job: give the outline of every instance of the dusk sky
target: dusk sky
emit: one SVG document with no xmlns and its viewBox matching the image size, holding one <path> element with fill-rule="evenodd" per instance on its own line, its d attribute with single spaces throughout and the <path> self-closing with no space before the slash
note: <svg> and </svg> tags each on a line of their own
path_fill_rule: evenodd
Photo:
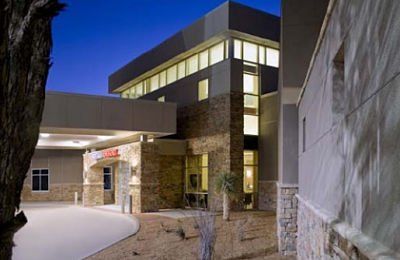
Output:
<svg viewBox="0 0 400 260">
<path fill-rule="evenodd" d="M 52 57 L 53 65 L 50 71 L 47 84 L 47 90 L 102 95 L 108 95 L 107 79 L 109 75 L 141 54 L 149 50 L 226 1 L 222 0 L 162 0 L 158 1 L 142 0 L 91 0 L 64 0 L 68 5 L 65 11 L 55 18 L 53 24 L 53 45 Z M 238 2 L 276 15 L 280 15 L 280 0 L 254 0 L 242 1 L 238 0 Z"/>
</svg>

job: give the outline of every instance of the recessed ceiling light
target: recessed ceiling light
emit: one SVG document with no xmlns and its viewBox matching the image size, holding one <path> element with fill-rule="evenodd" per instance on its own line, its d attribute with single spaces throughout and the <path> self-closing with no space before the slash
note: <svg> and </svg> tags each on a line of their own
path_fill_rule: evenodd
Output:
<svg viewBox="0 0 400 260">
<path fill-rule="evenodd" d="M 98 139 L 103 140 L 107 140 L 112 138 L 112 136 L 98 136 Z"/>
<path fill-rule="evenodd" d="M 41 133 L 40 136 L 46 138 L 50 136 L 50 134 L 46 133 Z"/>
</svg>

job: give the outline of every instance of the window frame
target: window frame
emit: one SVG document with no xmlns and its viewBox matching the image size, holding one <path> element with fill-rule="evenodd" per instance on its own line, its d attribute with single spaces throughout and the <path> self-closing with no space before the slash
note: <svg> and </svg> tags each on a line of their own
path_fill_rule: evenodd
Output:
<svg viewBox="0 0 400 260">
<path fill-rule="evenodd" d="M 48 168 L 31 168 L 31 192 L 39 193 L 48 192 L 50 191 L 50 169 Z M 41 187 L 41 179 L 40 177 L 42 176 L 41 171 L 43 170 L 47 170 L 48 172 L 47 176 L 48 178 L 48 189 L 46 190 L 42 190 Z M 40 190 L 33 190 L 33 177 L 35 176 L 39 176 L 39 186 Z M 35 170 L 39 170 L 40 171 L 39 175 L 33 175 L 33 171 Z M 44 176 L 46 176 L 45 174 Z"/>
<path fill-rule="evenodd" d="M 209 97 L 209 87 L 210 81 L 209 83 L 209 78 L 204 78 L 200 80 L 199 79 L 197 86 L 198 91 L 196 92 L 198 92 L 197 95 L 198 93 L 197 100 L 199 102 L 205 100 L 207 100 Z M 206 90 L 207 96 L 204 98 L 200 99 L 200 83 L 202 82 L 207 82 L 207 92 Z"/>
<path fill-rule="evenodd" d="M 106 189 L 104 186 L 105 183 L 104 183 L 103 184 L 103 187 L 104 191 L 112 191 L 113 189 L 113 167 L 111 166 L 104 166 L 103 169 L 103 181 L 104 182 L 104 177 L 106 175 L 110 175 L 110 187 L 111 187 L 110 189 Z M 110 169 L 110 173 L 105 173 L 104 170 L 105 168 L 109 168 Z"/>
</svg>

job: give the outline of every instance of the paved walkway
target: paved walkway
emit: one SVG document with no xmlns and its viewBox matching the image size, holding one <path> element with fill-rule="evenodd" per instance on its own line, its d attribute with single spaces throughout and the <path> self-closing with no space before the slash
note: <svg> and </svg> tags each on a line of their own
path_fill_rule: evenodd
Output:
<svg viewBox="0 0 400 260">
<path fill-rule="evenodd" d="M 90 208 L 85 208 L 78 206 L 68 205 L 60 203 L 23 203 L 22 207 L 29 221 L 22 229 L 16 233 L 14 241 L 16 245 L 13 250 L 13 260 L 37 259 L 46 260 L 81 259 L 94 253 L 120 240 L 136 233 L 139 228 L 139 222 L 132 216 Z"/>
</svg>

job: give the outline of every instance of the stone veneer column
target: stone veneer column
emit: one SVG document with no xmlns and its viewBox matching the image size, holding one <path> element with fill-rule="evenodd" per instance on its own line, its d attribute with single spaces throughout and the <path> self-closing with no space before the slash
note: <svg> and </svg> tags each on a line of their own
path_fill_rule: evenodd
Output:
<svg viewBox="0 0 400 260">
<path fill-rule="evenodd" d="M 104 192 L 103 173 L 103 169 L 100 167 L 92 167 L 87 170 L 86 175 L 86 182 L 84 182 L 83 187 L 83 192 L 84 196 L 83 200 L 84 206 L 91 206 L 104 205 Z"/>
<path fill-rule="evenodd" d="M 278 193 L 277 219 L 278 235 L 278 240 L 279 252 L 283 255 L 296 255 L 297 253 L 296 249 L 297 239 L 297 217 L 298 201 L 295 195 L 297 194 L 298 190 L 298 185 L 286 185 L 278 183 L 277 191 Z"/>
</svg>

